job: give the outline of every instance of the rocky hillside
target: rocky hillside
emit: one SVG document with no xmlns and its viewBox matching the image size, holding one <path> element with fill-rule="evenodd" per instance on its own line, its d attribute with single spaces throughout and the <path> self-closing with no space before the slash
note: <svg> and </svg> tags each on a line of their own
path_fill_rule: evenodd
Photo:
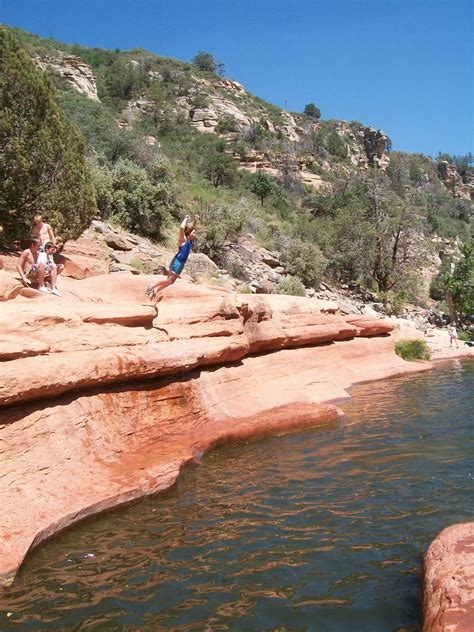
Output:
<svg viewBox="0 0 474 632">
<path fill-rule="evenodd" d="M 28 50 L 39 68 L 53 73 L 67 85 L 90 100 L 104 104 L 115 116 L 117 125 L 122 129 L 152 119 L 159 134 L 156 114 L 174 115 L 176 124 L 184 120 L 190 122 L 192 128 L 202 133 L 216 134 L 224 139 L 241 167 L 254 171 L 260 169 L 278 177 L 287 152 L 295 156 L 291 166 L 301 181 L 317 189 L 330 183 L 331 178 L 324 179 L 324 173 L 346 174 L 351 168 L 364 169 L 373 166 L 385 173 L 390 163 L 389 140 L 385 132 L 358 122 L 316 120 L 301 113 L 290 112 L 266 102 L 250 93 L 237 81 L 201 71 L 195 65 L 153 55 L 141 49 L 124 52 L 82 48 L 39 38 L 14 28 L 16 35 Z M 442 160 L 438 167 L 438 177 L 454 196 L 471 200 L 474 196 L 474 176 L 471 170 L 463 179 L 454 165 Z M 255 135 L 261 135 L 261 147 L 246 150 L 236 145 L 242 140 L 250 142 Z M 150 135 L 143 140 L 152 146 L 159 141 Z M 115 101 L 111 107 L 111 83 L 116 80 L 112 92 Z M 112 75 L 119 71 L 123 74 L 118 78 Z M 425 176 L 430 180 L 433 174 L 428 172 Z"/>
<path fill-rule="evenodd" d="M 219 269 L 227 268 L 230 276 L 246 283 L 252 291 L 272 292 L 281 281 L 299 282 L 304 290 L 318 290 L 320 282 L 365 284 L 384 296 L 402 295 L 412 300 L 427 300 L 431 278 L 436 275 L 447 250 L 457 253 L 470 238 L 474 179 L 471 165 L 462 168 L 447 161 L 390 151 L 391 143 L 385 132 L 356 121 L 322 120 L 317 107 L 305 108 L 306 113 L 288 112 L 249 93 L 241 83 L 195 64 L 159 57 L 141 49 L 127 51 L 92 49 L 45 40 L 16 29 L 8 29 L 32 59 L 36 68 L 54 84 L 59 107 L 69 120 L 79 126 L 85 138 L 92 180 L 96 195 L 96 219 L 117 222 L 125 229 L 159 241 L 167 238 L 169 228 L 186 212 L 200 211 L 205 228 L 199 236 L 198 250 L 211 258 Z M 261 247 L 274 254 L 274 260 L 260 275 L 249 274 L 246 260 L 259 257 Z"/>
</svg>

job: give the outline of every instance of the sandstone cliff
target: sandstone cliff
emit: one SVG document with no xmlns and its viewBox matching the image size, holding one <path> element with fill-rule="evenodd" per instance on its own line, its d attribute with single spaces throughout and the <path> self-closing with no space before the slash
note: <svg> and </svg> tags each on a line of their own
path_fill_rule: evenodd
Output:
<svg viewBox="0 0 474 632">
<path fill-rule="evenodd" d="M 347 396 L 347 386 L 362 379 L 373 379 L 420 368 L 406 363 L 394 354 L 390 322 L 361 315 L 340 316 L 334 303 L 297 297 L 239 295 L 221 288 L 180 282 L 169 288 L 158 312 L 144 301 L 143 290 L 150 278 L 125 274 L 95 276 L 81 281 L 62 279 L 63 298 L 43 295 L 29 289 L 11 290 L 16 281 L 3 270 L 0 278 L 3 295 L 16 298 L 3 303 L 0 319 L 1 342 L 0 387 L 0 502 L 4 509 L 1 536 L 0 575 L 4 583 L 11 581 L 29 550 L 54 533 L 85 517 L 140 496 L 166 489 L 175 481 L 182 467 L 211 447 L 222 442 L 271 431 L 329 422 L 341 413 L 332 402 Z"/>
</svg>

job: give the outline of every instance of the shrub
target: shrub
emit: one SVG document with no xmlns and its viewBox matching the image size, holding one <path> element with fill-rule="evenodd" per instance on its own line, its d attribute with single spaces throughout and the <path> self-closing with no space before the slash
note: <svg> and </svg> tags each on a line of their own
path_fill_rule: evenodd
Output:
<svg viewBox="0 0 474 632">
<path fill-rule="evenodd" d="M 245 211 L 237 206 L 231 206 L 215 204 L 211 204 L 200 213 L 201 223 L 199 227 L 196 242 L 196 250 L 204 253 L 212 259 L 217 258 L 227 240 L 236 239 L 241 233 L 245 225 L 246 217 Z"/>
<path fill-rule="evenodd" d="M 317 120 L 321 117 L 321 113 L 319 108 L 313 103 L 310 103 L 305 106 L 304 110 L 304 114 L 309 117 L 314 119 Z"/>
<path fill-rule="evenodd" d="M 235 118 L 229 115 L 227 115 L 220 119 L 215 129 L 216 133 L 236 132 L 238 129 L 237 123 Z"/>
<path fill-rule="evenodd" d="M 274 186 L 272 178 L 266 173 L 262 171 L 258 171 L 252 175 L 251 182 L 251 191 L 260 198 L 261 206 L 263 206 L 264 200 L 272 191 Z"/>
<path fill-rule="evenodd" d="M 244 284 L 242 284 L 236 288 L 237 292 L 241 294 L 252 294 L 252 291 L 248 285 Z"/>
<path fill-rule="evenodd" d="M 395 348 L 395 353 L 407 361 L 416 360 L 429 360 L 431 357 L 431 353 L 426 342 L 419 339 L 414 339 L 410 340 L 402 340 L 396 343 Z"/>
<path fill-rule="evenodd" d="M 200 51 L 193 57 L 192 63 L 200 70 L 204 72 L 209 72 L 218 75 L 222 76 L 224 73 L 224 64 L 216 59 L 211 53 Z"/>
<path fill-rule="evenodd" d="M 286 276 L 277 283 L 275 287 L 274 294 L 281 294 L 299 296 L 305 296 L 305 288 L 303 284 L 299 278 L 291 276 Z"/>
<path fill-rule="evenodd" d="M 320 282 L 327 265 L 327 261 L 319 247 L 315 244 L 298 239 L 292 239 L 285 248 L 282 253 L 282 258 L 286 265 L 286 268 L 290 275 L 293 275 L 301 279 L 304 284 L 309 287 L 316 287 Z"/>
<path fill-rule="evenodd" d="M 458 332 L 458 338 L 460 341 L 464 341 L 467 342 L 471 341 L 471 336 L 468 331 L 462 330 Z"/>
<path fill-rule="evenodd" d="M 140 259 L 135 257 L 129 261 L 129 265 L 139 271 L 145 274 L 152 274 L 154 270 L 154 267 L 152 263 L 148 261 L 143 261 Z"/>
<path fill-rule="evenodd" d="M 207 95 L 201 94 L 196 94 L 193 98 L 191 104 L 192 108 L 195 109 L 206 109 L 210 104 L 209 97 L 208 99 Z"/>
<path fill-rule="evenodd" d="M 112 195 L 111 206 L 111 215 L 126 229 L 157 240 L 162 238 L 163 226 L 169 217 L 170 208 L 175 203 L 174 192 L 171 182 L 167 178 L 159 179 L 158 175 L 161 171 L 160 165 L 150 167 L 148 171 L 129 161 L 119 160 L 111 172 Z"/>
</svg>

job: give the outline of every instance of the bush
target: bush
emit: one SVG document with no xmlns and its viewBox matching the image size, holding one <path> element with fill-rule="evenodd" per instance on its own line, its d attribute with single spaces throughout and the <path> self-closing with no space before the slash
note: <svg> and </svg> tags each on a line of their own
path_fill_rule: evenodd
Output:
<svg viewBox="0 0 474 632">
<path fill-rule="evenodd" d="M 227 132 L 234 132 L 238 130 L 238 126 L 235 118 L 229 115 L 227 115 L 220 119 L 215 129 L 217 133 L 223 134 Z"/>
<path fill-rule="evenodd" d="M 209 107 L 210 103 L 210 101 L 206 94 L 196 94 L 193 98 L 191 104 L 192 108 L 195 109 L 205 109 Z"/>
<path fill-rule="evenodd" d="M 143 261 L 135 257 L 129 261 L 129 265 L 139 271 L 145 274 L 153 274 L 154 270 L 154 267 L 152 263 L 148 261 Z"/>
<path fill-rule="evenodd" d="M 116 220 L 126 229 L 159 241 L 163 235 L 163 226 L 169 218 L 169 213 L 175 202 L 175 193 L 169 178 L 162 174 L 162 164 L 151 165 L 148 170 L 128 161 L 120 160 L 116 164 L 110 174 L 112 187 L 111 212 L 112 218 Z"/>
<path fill-rule="evenodd" d="M 299 278 L 290 276 L 286 276 L 277 283 L 275 287 L 274 294 L 281 294 L 299 296 L 305 296 L 305 288 L 303 284 Z"/>
<path fill-rule="evenodd" d="M 410 340 L 402 340 L 396 343 L 395 348 L 395 353 L 407 361 L 416 360 L 429 360 L 431 357 L 431 353 L 426 342 L 419 339 L 414 339 Z"/>
<path fill-rule="evenodd" d="M 461 341 L 467 342 L 471 341 L 471 336 L 468 331 L 462 330 L 458 332 L 458 339 Z"/>
<path fill-rule="evenodd" d="M 199 227 L 196 242 L 196 250 L 205 254 L 212 259 L 217 258 L 226 241 L 236 239 L 241 233 L 245 225 L 246 217 L 244 210 L 239 207 L 215 204 L 211 204 L 200 213 L 201 224 Z"/>
<path fill-rule="evenodd" d="M 232 187 L 237 181 L 238 175 L 236 163 L 233 157 L 225 153 L 216 151 L 210 154 L 203 159 L 203 171 L 205 176 L 210 182 L 216 188 L 222 185 Z"/>
<path fill-rule="evenodd" d="M 320 282 L 327 265 L 327 261 L 319 247 L 315 244 L 298 239 L 292 239 L 285 248 L 282 253 L 282 259 L 286 266 L 288 273 L 297 277 L 308 287 L 316 287 Z"/>
<path fill-rule="evenodd" d="M 200 51 L 193 57 L 192 63 L 200 70 L 204 72 L 209 72 L 218 75 L 222 76 L 224 73 L 224 64 L 216 59 L 211 53 Z"/>
<path fill-rule="evenodd" d="M 304 110 L 304 114 L 309 117 L 314 119 L 317 120 L 321 117 L 321 113 L 319 108 L 313 103 L 310 103 L 305 106 Z"/>
<path fill-rule="evenodd" d="M 250 294 L 254 293 L 252 291 L 248 285 L 242 284 L 236 288 L 237 292 L 241 294 Z"/>
</svg>

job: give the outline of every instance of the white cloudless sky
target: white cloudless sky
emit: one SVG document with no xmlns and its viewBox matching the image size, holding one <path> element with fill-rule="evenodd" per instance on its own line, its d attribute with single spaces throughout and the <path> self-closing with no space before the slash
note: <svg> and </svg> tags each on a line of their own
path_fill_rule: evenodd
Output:
<svg viewBox="0 0 474 632">
<path fill-rule="evenodd" d="M 75 0 L 0 0 L 0 19 L 3 23 L 64 42 L 107 48 L 145 48 L 159 55 L 188 61 L 199 51 L 210 52 L 225 65 L 225 75 L 241 82 L 252 93 L 289 110 L 302 111 L 307 103 L 313 102 L 321 109 L 322 117 L 358 121 L 382 129 L 391 137 L 394 149 L 436 156 L 439 151 L 459 155 L 474 151 L 474 43 L 474 0 Z"/>
</svg>

